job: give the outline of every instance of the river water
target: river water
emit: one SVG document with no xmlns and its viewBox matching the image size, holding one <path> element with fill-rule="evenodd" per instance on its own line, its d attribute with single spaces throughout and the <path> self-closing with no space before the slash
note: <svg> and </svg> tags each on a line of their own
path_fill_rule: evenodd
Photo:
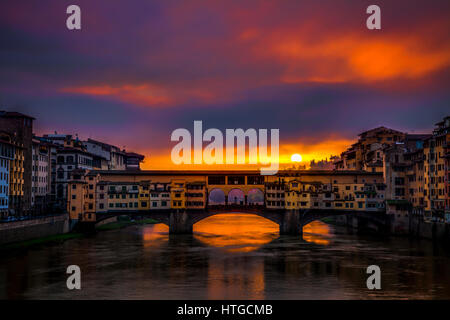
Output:
<svg viewBox="0 0 450 320">
<path fill-rule="evenodd" d="M 344 228 L 331 226 L 321 222 L 315 222 L 304 227 L 303 237 L 279 236 L 277 225 L 260 217 L 246 214 L 225 214 L 208 218 L 194 225 L 194 236 L 169 236 L 167 226 L 161 224 L 129 227 L 123 229 L 101 232 L 91 237 L 68 240 L 61 244 L 44 245 L 15 252 L 3 252 L 0 258 L 0 299 L 6 299 L 450 299 L 450 252 L 445 248 L 433 244 L 427 240 L 413 240 L 395 237 L 383 238 L 351 234 Z M 81 269 L 81 290 L 68 290 L 66 286 L 66 270 L 69 265 L 78 265 Z M 381 290 L 368 290 L 366 268 L 370 265 L 378 265 L 381 270 Z"/>
</svg>

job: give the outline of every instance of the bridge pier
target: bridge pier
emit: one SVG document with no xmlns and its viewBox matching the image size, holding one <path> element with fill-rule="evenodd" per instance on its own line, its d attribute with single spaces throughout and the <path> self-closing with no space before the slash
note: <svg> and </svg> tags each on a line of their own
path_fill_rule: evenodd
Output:
<svg viewBox="0 0 450 320">
<path fill-rule="evenodd" d="M 297 210 L 286 210 L 285 214 L 284 214 L 280 224 L 279 225 L 279 231 L 280 235 L 302 235 L 303 231 L 303 226 L 301 222 L 301 213 Z"/>
<path fill-rule="evenodd" d="M 186 211 L 179 212 L 175 211 L 171 211 L 169 215 L 169 233 L 172 234 L 192 234 L 193 232 L 193 225 Z"/>
</svg>

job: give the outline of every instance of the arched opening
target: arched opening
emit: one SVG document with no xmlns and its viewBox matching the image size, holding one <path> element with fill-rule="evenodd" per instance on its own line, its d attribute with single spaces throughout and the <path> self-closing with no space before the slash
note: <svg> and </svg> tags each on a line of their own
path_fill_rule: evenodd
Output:
<svg viewBox="0 0 450 320">
<path fill-rule="evenodd" d="M 224 213 L 210 216 L 196 223 L 193 227 L 194 237 L 203 243 L 213 247 L 218 247 L 230 252 L 248 252 L 256 250 L 279 237 L 279 226 L 275 222 L 257 215 L 241 213 Z"/>
<path fill-rule="evenodd" d="M 208 199 L 208 204 L 211 205 L 225 205 L 225 194 L 223 190 L 219 189 L 214 189 L 210 191 Z"/>
<path fill-rule="evenodd" d="M 231 205 L 244 205 L 245 203 L 245 197 L 244 192 L 240 189 L 232 189 L 228 194 L 228 204 Z"/>
<path fill-rule="evenodd" d="M 261 189 L 255 188 L 248 191 L 247 202 L 248 205 L 264 205 L 264 194 Z"/>
</svg>

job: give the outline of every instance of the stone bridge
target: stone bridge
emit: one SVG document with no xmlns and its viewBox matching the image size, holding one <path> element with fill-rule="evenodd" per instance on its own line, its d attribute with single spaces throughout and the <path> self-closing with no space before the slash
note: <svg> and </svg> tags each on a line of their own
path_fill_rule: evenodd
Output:
<svg viewBox="0 0 450 320">
<path fill-rule="evenodd" d="M 232 212 L 256 215 L 274 222 L 279 225 L 280 234 L 285 235 L 301 235 L 303 227 L 311 222 L 328 217 L 345 215 L 365 222 L 369 222 L 379 226 L 379 229 L 384 229 L 388 227 L 389 220 L 385 212 L 373 211 L 345 210 L 306 209 L 298 210 L 271 210 L 267 209 L 263 206 L 256 206 L 224 205 L 222 206 L 211 206 L 204 210 L 178 210 L 156 211 L 116 212 L 101 214 L 97 214 L 97 222 L 104 220 L 113 216 L 124 215 L 134 215 L 145 216 L 151 218 L 167 225 L 171 234 L 189 234 L 193 232 L 193 226 L 198 222 L 213 215 L 233 213 Z"/>
</svg>

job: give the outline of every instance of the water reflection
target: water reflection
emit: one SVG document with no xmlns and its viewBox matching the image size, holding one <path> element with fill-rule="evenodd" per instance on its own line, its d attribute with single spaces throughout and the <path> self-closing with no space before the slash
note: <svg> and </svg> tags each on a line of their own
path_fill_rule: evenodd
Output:
<svg viewBox="0 0 450 320">
<path fill-rule="evenodd" d="M 401 238 L 384 239 L 348 234 L 344 231 L 317 221 L 304 227 L 303 237 L 279 236 L 277 225 L 261 217 L 245 214 L 226 214 L 211 217 L 194 226 L 194 235 L 182 235 L 169 236 L 167 226 L 161 224 L 131 227 L 99 233 L 92 237 L 70 240 L 60 244 L 36 247 L 0 256 L 0 299 L 242 299 L 370 299 L 374 298 L 425 299 L 450 299 L 450 253 L 429 241 L 419 241 Z M 381 292 L 368 291 L 365 284 L 367 277 L 365 270 L 369 264 L 378 264 L 383 272 Z M 79 265 L 82 271 L 82 290 L 75 292 L 66 289 L 66 267 L 72 264 Z"/>
<path fill-rule="evenodd" d="M 156 224 L 147 226 L 143 228 L 142 234 L 142 238 L 144 247 L 154 247 L 159 246 L 169 240 L 169 229 L 167 225 L 160 223 L 161 224 Z"/>
<path fill-rule="evenodd" d="M 217 215 L 209 217 L 199 222 L 194 225 L 194 237 L 203 243 L 210 246 L 222 248 L 228 252 L 248 252 L 256 250 L 265 244 L 269 243 L 278 237 L 279 230 L 277 224 L 271 221 L 255 215 L 245 214 L 227 214 L 223 215 Z"/>
<path fill-rule="evenodd" d="M 276 239 L 279 237 L 279 227 L 276 223 L 258 216 L 250 214 L 226 214 L 212 216 L 201 221 L 194 225 L 194 236 L 203 243 L 210 246 L 222 248 L 228 252 L 248 252 L 256 250 Z M 303 240 L 320 245 L 329 245 L 332 236 L 328 225 L 320 221 L 315 221 L 303 227 Z"/>
<path fill-rule="evenodd" d="M 320 221 L 314 221 L 303 227 L 303 240 L 320 245 L 329 245 L 332 237 L 333 237 L 330 226 Z"/>
</svg>

